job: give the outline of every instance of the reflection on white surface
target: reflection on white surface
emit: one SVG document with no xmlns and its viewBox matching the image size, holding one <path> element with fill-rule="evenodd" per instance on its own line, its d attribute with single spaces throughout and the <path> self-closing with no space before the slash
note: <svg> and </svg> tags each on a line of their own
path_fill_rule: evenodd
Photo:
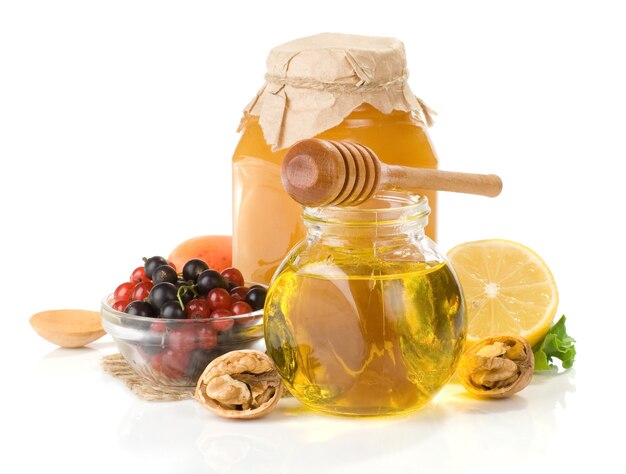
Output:
<svg viewBox="0 0 626 474">
<path fill-rule="evenodd" d="M 342 418 L 314 413 L 293 399 L 283 399 L 274 412 L 262 419 L 248 421 L 221 419 L 192 400 L 176 402 L 145 402 L 138 399 L 123 383 L 104 373 L 100 367 L 100 358 L 116 349 L 111 343 L 102 342 L 99 346 L 74 350 L 48 348 L 39 359 L 32 360 L 30 379 L 37 380 L 46 393 L 45 404 L 35 391 L 25 391 L 20 402 L 32 407 L 28 416 L 48 421 L 44 424 L 19 427 L 25 441 L 38 446 L 43 456 L 66 455 L 66 472 L 77 472 L 78 467 L 98 457 L 97 472 L 119 468 L 119 458 L 127 465 L 139 465 L 154 472 L 215 473 L 221 474 L 245 472 L 264 473 L 320 472 L 329 473 L 434 472 L 479 472 L 486 467 L 509 466 L 513 458 L 517 467 L 507 467 L 507 474 L 521 471 L 539 463 L 557 466 L 561 450 L 567 450 L 578 436 L 574 425 L 598 419 L 597 414 L 584 409 L 596 400 L 577 392 L 577 371 L 571 370 L 555 375 L 536 375 L 528 389 L 508 399 L 484 400 L 471 396 L 454 380 L 424 409 L 410 416 L 364 419 Z M 59 427 L 64 428 L 64 441 L 56 441 Z M 583 456 L 586 451 L 578 450 L 575 455 Z"/>
<path fill-rule="evenodd" d="M 262 420 L 248 421 L 219 419 L 193 401 L 156 403 L 132 401 L 120 423 L 118 431 L 120 445 L 126 453 L 138 456 L 177 448 L 189 464 L 201 462 L 210 472 L 221 473 L 241 472 L 249 468 L 259 473 L 308 471 L 351 472 L 360 466 L 363 472 L 372 472 L 404 463 L 409 456 L 418 455 L 421 469 L 461 469 L 478 453 L 488 451 L 491 464 L 508 463 L 511 455 L 530 458 L 550 444 L 558 427 L 558 413 L 566 408 L 568 396 L 575 392 L 575 371 L 571 370 L 555 376 L 539 376 L 523 394 L 500 400 L 482 400 L 468 395 L 459 384 L 452 383 L 426 408 L 411 416 L 377 419 L 339 418 L 317 414 L 305 408 L 293 399 L 283 399 L 275 412 Z M 333 470 L 328 470 L 328 460 L 333 459 Z"/>
<path fill-rule="evenodd" d="M 242 472 L 255 465 L 254 472 L 261 474 L 266 473 L 283 472 L 282 461 L 284 446 L 279 440 L 274 441 L 270 436 L 259 436 L 243 433 L 236 429 L 230 430 L 226 429 L 217 431 L 208 424 L 196 440 L 196 446 L 202 456 L 205 463 L 213 472 L 221 473 Z"/>
<path fill-rule="evenodd" d="M 110 352 L 114 352 L 116 347 L 114 342 L 111 341 L 102 340 L 92 343 L 86 346 L 77 348 L 69 348 L 57 347 L 46 354 L 42 359 L 65 358 L 80 356 L 87 354 L 89 354 L 102 356 L 103 354 L 97 351 Z"/>
<path fill-rule="evenodd" d="M 84 373 L 86 368 L 98 366 L 102 357 L 106 354 L 115 352 L 115 343 L 108 341 L 102 341 L 100 342 L 95 342 L 87 346 L 78 348 L 69 348 L 57 347 L 51 350 L 37 361 L 34 366 L 35 373 L 43 377 L 69 377 L 78 375 Z"/>
<path fill-rule="evenodd" d="M 318 470 L 328 473 L 328 463 L 331 459 L 336 472 L 345 472 L 365 459 L 369 462 L 378 458 L 383 458 L 420 443 L 420 438 L 430 436 L 438 429 L 442 414 L 436 408 L 420 418 L 419 422 L 426 430 L 409 433 L 416 427 L 409 418 L 359 420 L 318 415 L 302 407 L 295 399 L 285 399 L 280 402 L 278 409 L 261 422 L 247 422 L 212 419 L 212 423 L 207 425 L 196 442 L 198 449 L 202 451 L 206 464 L 217 472 L 240 472 L 255 465 L 255 472 L 308 472 Z"/>
</svg>

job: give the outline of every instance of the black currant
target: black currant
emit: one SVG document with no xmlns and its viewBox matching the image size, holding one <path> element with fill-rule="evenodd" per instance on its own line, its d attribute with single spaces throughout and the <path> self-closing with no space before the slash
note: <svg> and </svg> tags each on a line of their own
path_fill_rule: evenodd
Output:
<svg viewBox="0 0 626 474">
<path fill-rule="evenodd" d="M 185 288 L 181 290 L 179 290 L 179 294 L 180 298 L 182 301 L 183 305 L 185 305 L 190 301 L 196 297 L 196 296 L 190 288 Z"/>
<path fill-rule="evenodd" d="M 158 353 L 162 351 L 164 348 L 162 344 L 155 344 L 147 343 L 147 342 L 138 345 L 144 353 L 148 354 L 149 355 L 153 355 Z"/>
<path fill-rule="evenodd" d="M 152 279 L 152 274 L 156 269 L 158 267 L 162 265 L 169 265 L 166 259 L 160 256 L 154 256 L 144 260 L 144 270 L 145 274 L 148 278 Z"/>
<path fill-rule="evenodd" d="M 267 291 L 264 287 L 258 286 L 253 286 L 248 292 L 245 297 L 245 301 L 251 306 L 254 311 L 261 309 L 264 307 Z"/>
<path fill-rule="evenodd" d="M 202 260 L 198 259 L 190 259 L 183 267 L 182 274 L 184 279 L 196 282 L 199 275 L 204 271 L 209 269 L 208 264 Z"/>
<path fill-rule="evenodd" d="M 202 295 L 207 295 L 209 291 L 215 288 L 219 288 L 228 289 L 228 284 L 224 277 L 217 271 L 208 269 L 204 271 L 198 276 L 197 283 L 197 291 Z"/>
<path fill-rule="evenodd" d="M 179 277 L 176 282 L 175 285 L 179 288 L 182 286 L 191 286 L 195 283 L 193 281 L 189 281 L 185 280 L 180 277 Z"/>
<path fill-rule="evenodd" d="M 177 288 L 174 284 L 167 282 L 161 282 L 156 284 L 151 290 L 148 297 L 148 302 L 152 304 L 156 308 L 161 308 L 162 305 L 168 301 L 177 300 Z"/>
<path fill-rule="evenodd" d="M 128 304 L 125 309 L 124 312 L 128 314 L 133 315 L 149 317 L 155 317 L 157 314 L 153 306 L 149 303 L 145 301 L 133 301 Z"/>
<path fill-rule="evenodd" d="M 175 284 L 177 281 L 178 277 L 175 269 L 167 264 L 158 266 L 152 273 L 152 280 L 155 284 L 162 282 L 169 282 Z"/>
<path fill-rule="evenodd" d="M 159 318 L 168 319 L 185 319 L 186 315 L 185 311 L 181 308 L 180 304 L 177 300 L 173 300 L 165 303 L 161 306 L 160 311 Z"/>
<path fill-rule="evenodd" d="M 192 299 L 198 295 L 192 290 L 195 284 L 191 281 L 186 281 L 180 278 L 179 278 L 175 284 L 178 290 L 178 295 L 182 301 L 183 305 L 184 305 Z M 182 289 L 181 287 L 187 287 Z"/>
<path fill-rule="evenodd" d="M 211 350 L 196 349 L 191 352 L 188 364 L 185 371 L 186 375 L 191 378 L 196 379 L 202 374 L 209 363 L 215 358 L 219 355 L 215 350 L 211 351 Z"/>
</svg>

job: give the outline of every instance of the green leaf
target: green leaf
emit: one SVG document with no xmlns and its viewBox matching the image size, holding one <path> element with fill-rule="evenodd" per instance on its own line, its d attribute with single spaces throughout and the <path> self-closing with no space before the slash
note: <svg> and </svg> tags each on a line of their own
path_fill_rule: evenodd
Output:
<svg viewBox="0 0 626 474">
<path fill-rule="evenodd" d="M 553 358 L 561 360 L 563 369 L 571 368 L 576 357 L 576 352 L 574 344 L 575 340 L 567 334 L 565 324 L 566 319 L 563 315 L 550 329 L 542 341 L 533 348 L 535 359 L 535 371 L 554 371 L 558 370 L 557 366 L 552 363 Z"/>
</svg>

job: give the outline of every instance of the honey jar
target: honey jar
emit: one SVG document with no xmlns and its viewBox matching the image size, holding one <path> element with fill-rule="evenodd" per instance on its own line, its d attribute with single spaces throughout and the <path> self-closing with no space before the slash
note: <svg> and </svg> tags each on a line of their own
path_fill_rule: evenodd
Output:
<svg viewBox="0 0 626 474">
<path fill-rule="evenodd" d="M 359 416 L 381 416 L 413 412 L 428 403 L 447 382 L 454 372 L 465 342 L 465 321 L 462 291 L 454 271 L 424 230 L 428 220 L 429 209 L 427 197 L 385 190 L 359 206 L 303 208 L 306 238 L 296 245 L 278 268 L 267 295 L 264 320 L 266 349 L 291 393 L 304 404 L 315 410 L 332 414 Z"/>
<path fill-rule="evenodd" d="M 281 185 L 280 166 L 287 149 L 298 140 L 315 137 L 319 138 L 357 142 L 372 148 L 385 163 L 430 168 L 437 168 L 438 162 L 427 132 L 427 125 L 430 121 L 429 109 L 412 92 L 407 83 L 408 74 L 403 44 L 398 39 L 326 33 L 292 41 L 272 49 L 268 56 L 266 82 L 244 112 L 240 128 L 241 137 L 233 156 L 233 264 L 254 281 L 268 284 L 276 269 L 287 253 L 305 235 L 300 206 L 289 198 Z M 436 196 L 434 192 L 424 192 L 430 203 L 432 221 L 426 233 L 434 240 L 436 223 Z"/>
</svg>

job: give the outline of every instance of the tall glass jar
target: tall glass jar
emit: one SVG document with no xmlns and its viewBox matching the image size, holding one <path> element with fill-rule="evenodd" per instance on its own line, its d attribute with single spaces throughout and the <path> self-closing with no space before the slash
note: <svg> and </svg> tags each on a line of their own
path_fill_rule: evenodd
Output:
<svg viewBox="0 0 626 474">
<path fill-rule="evenodd" d="M 436 246 L 424 233 L 429 213 L 427 197 L 388 191 L 357 207 L 305 208 L 303 213 L 307 234 L 305 239 L 294 248 L 281 264 L 270 286 L 265 307 L 265 339 L 267 350 L 292 394 L 311 409 L 333 414 L 361 416 L 379 416 L 411 412 L 428 403 L 447 382 L 454 372 L 465 341 L 465 319 L 462 292 L 454 272 Z"/>
<path fill-rule="evenodd" d="M 268 283 L 277 267 L 287 253 L 305 235 L 300 206 L 291 200 L 283 188 L 280 179 L 280 166 L 289 146 L 301 139 L 318 138 L 358 142 L 373 149 L 381 160 L 389 164 L 431 168 L 438 167 L 436 155 L 428 136 L 426 124 L 429 120 L 428 108 L 412 94 L 407 84 L 406 60 L 402 43 L 392 38 L 378 38 L 333 34 L 325 34 L 293 41 L 273 49 L 268 57 L 266 83 L 246 109 L 240 128 L 242 135 L 233 156 L 233 263 L 254 281 Z M 435 239 L 436 196 L 434 192 L 426 192 L 433 210 L 428 235 Z"/>
</svg>

